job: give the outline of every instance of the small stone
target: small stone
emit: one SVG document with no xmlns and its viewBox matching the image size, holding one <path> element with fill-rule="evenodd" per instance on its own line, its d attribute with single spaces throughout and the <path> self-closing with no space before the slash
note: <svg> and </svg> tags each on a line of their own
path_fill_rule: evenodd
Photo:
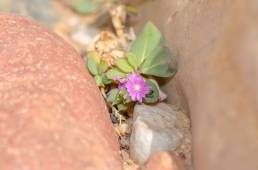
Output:
<svg viewBox="0 0 258 170">
<path fill-rule="evenodd" d="M 130 133 L 130 128 L 128 124 L 126 123 L 122 123 L 120 124 L 115 124 L 115 126 L 116 130 L 119 135 L 120 136 L 124 136 Z"/>
<path fill-rule="evenodd" d="M 125 134 L 129 134 L 130 132 L 130 128 L 128 124 L 127 123 L 123 123 L 120 125 L 121 131 Z"/>
<path fill-rule="evenodd" d="M 177 119 L 180 114 L 184 114 L 177 109 L 168 105 L 164 103 L 160 103 L 154 106 L 146 105 L 143 104 L 135 106 L 133 117 L 133 123 L 132 132 L 130 140 L 130 154 L 133 159 L 137 162 L 141 164 L 145 163 L 148 158 L 153 154 L 160 151 L 172 151 L 176 149 L 180 144 L 183 137 L 182 130 L 177 126 L 178 124 Z"/>
<path fill-rule="evenodd" d="M 159 152 L 161 153 L 154 154 L 142 168 L 141 170 L 185 170 L 185 167 L 183 163 L 180 158 L 176 154 L 172 153 L 164 152 Z"/>
<path fill-rule="evenodd" d="M 123 148 L 127 148 L 125 149 L 129 148 L 129 137 L 127 136 L 122 136 L 122 138 L 121 136 L 119 141 L 120 143 L 120 147 Z"/>
</svg>

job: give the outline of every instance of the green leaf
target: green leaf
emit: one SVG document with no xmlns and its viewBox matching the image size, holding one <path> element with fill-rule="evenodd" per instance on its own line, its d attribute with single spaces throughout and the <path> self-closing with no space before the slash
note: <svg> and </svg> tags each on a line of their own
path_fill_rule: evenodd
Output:
<svg viewBox="0 0 258 170">
<path fill-rule="evenodd" d="M 134 70 L 132 67 L 125 58 L 120 58 L 122 59 L 118 59 L 116 60 L 116 64 L 120 70 L 121 70 L 128 73 L 135 71 Z"/>
<path fill-rule="evenodd" d="M 137 55 L 136 57 L 133 53 L 127 53 L 126 56 L 131 66 L 132 65 L 133 66 L 136 71 L 138 67 L 137 59 Z"/>
<path fill-rule="evenodd" d="M 121 96 L 123 104 L 127 104 L 131 102 L 132 102 L 131 97 L 129 95 L 128 91 L 125 89 L 121 89 L 119 95 Z"/>
<path fill-rule="evenodd" d="M 89 70 L 91 74 L 96 75 L 98 74 L 98 68 L 99 58 L 96 53 L 92 53 L 88 54 L 87 58 L 87 62 L 88 70 Z"/>
<path fill-rule="evenodd" d="M 97 12 L 95 11 L 99 10 L 100 4 L 101 3 L 95 0 L 76 0 L 73 5 L 73 9 L 77 12 L 83 14 L 87 14 Z"/>
<path fill-rule="evenodd" d="M 140 72 L 143 74 L 156 76 L 161 77 L 168 77 L 174 74 L 175 72 L 175 70 L 173 70 L 169 67 L 169 63 L 170 57 L 165 48 L 161 47 L 158 47 L 152 52 L 147 60 L 142 64 L 140 68 Z"/>
<path fill-rule="evenodd" d="M 107 95 L 107 101 L 111 103 L 115 102 L 117 99 L 119 93 L 119 89 L 113 89 L 109 91 Z"/>
<path fill-rule="evenodd" d="M 105 85 L 111 84 L 113 81 L 110 79 L 104 74 L 105 75 L 101 75 L 102 83 Z"/>
<path fill-rule="evenodd" d="M 155 83 L 151 80 L 147 80 L 147 83 L 148 85 L 151 89 L 151 93 L 146 96 L 144 100 L 145 103 L 151 103 L 149 104 L 154 103 L 155 103 L 159 101 L 159 88 L 158 88 L 156 83 Z"/>
<path fill-rule="evenodd" d="M 100 75 L 96 75 L 94 78 L 97 85 L 99 86 L 103 86 L 102 79 L 102 78 Z"/>
<path fill-rule="evenodd" d="M 173 68 L 169 67 L 166 71 L 165 73 L 162 73 L 163 77 L 172 77 L 176 74 L 177 70 Z M 160 75 L 160 77 L 161 77 L 161 76 Z"/>
<path fill-rule="evenodd" d="M 105 72 L 105 70 L 106 72 L 108 68 L 108 64 L 103 60 L 102 59 L 98 65 L 98 73 L 100 73 L 100 74 Z"/>
<path fill-rule="evenodd" d="M 163 39 L 161 34 L 159 30 L 151 23 L 147 23 L 143 30 L 138 37 L 133 43 L 129 51 L 135 55 L 134 59 L 137 67 L 143 63 L 145 59 L 149 56 L 154 49 L 162 43 L 163 43 Z"/>
<path fill-rule="evenodd" d="M 111 69 L 106 72 L 106 76 L 110 79 L 114 79 L 118 78 L 125 77 L 127 74 L 123 72 L 116 68 L 112 68 L 114 69 Z"/>
<path fill-rule="evenodd" d="M 107 85 L 113 82 L 113 81 L 108 78 L 107 76 L 102 74 L 103 75 L 98 75 L 94 76 L 94 78 L 98 86 L 102 86 Z"/>
</svg>

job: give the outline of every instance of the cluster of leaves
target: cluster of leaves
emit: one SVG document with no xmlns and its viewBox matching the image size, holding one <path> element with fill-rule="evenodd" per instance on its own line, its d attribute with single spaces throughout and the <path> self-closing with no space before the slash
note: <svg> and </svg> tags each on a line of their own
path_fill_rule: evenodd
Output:
<svg viewBox="0 0 258 170">
<path fill-rule="evenodd" d="M 121 89 L 119 87 L 119 82 L 117 78 L 127 79 L 127 76 L 133 73 L 139 74 L 145 81 L 151 90 L 151 92 L 144 97 L 143 103 L 154 103 L 158 102 L 160 98 L 159 93 L 160 90 L 159 85 L 155 78 L 159 77 L 166 78 L 174 75 L 176 71 L 169 66 L 169 61 L 170 57 L 168 52 L 164 45 L 164 39 L 160 31 L 150 22 L 146 24 L 143 30 L 137 38 L 131 45 L 127 53 L 125 58 L 117 58 L 114 66 L 109 66 L 97 53 L 93 52 L 88 54 L 88 68 L 90 72 L 94 77 L 98 85 L 102 91 L 103 95 L 112 108 L 120 112 L 127 111 L 136 102 L 131 100 L 130 95 L 126 89 L 127 88 Z"/>
</svg>

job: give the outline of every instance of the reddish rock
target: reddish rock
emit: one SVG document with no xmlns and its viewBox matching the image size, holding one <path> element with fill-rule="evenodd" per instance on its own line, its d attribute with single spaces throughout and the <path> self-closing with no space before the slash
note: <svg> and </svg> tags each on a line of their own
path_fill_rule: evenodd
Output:
<svg viewBox="0 0 258 170">
<path fill-rule="evenodd" d="M 0 15 L 0 115 L 0 170 L 83 170 L 88 169 L 93 170 L 120 170 L 122 166 L 117 139 L 113 130 L 105 104 L 93 80 L 87 71 L 83 61 L 74 49 L 56 35 L 41 26 L 20 17 L 5 15 Z"/>
<path fill-rule="evenodd" d="M 143 170 L 185 170 L 185 168 L 182 161 L 181 160 L 176 154 L 172 153 L 165 152 L 161 152 L 156 154 L 155 154 L 150 158 L 146 164 L 142 169 Z"/>
</svg>

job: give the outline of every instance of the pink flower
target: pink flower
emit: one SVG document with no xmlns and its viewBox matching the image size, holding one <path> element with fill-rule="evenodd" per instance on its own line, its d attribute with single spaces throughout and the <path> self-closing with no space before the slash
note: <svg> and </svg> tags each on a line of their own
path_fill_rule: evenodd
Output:
<svg viewBox="0 0 258 170">
<path fill-rule="evenodd" d="M 149 93 L 150 93 L 150 89 L 149 87 L 143 78 L 139 74 L 133 73 L 128 76 L 128 80 L 125 85 L 126 88 L 130 96 L 133 101 L 137 101 L 142 102 L 143 98 Z"/>
<path fill-rule="evenodd" d="M 118 89 L 121 90 L 125 88 L 125 85 L 127 81 L 127 78 L 118 77 L 114 77 L 116 78 L 113 78 L 113 80 L 118 82 Z"/>
<path fill-rule="evenodd" d="M 123 78 L 121 78 L 117 81 L 119 81 L 118 87 L 120 90 L 125 88 L 126 83 L 127 79 Z"/>
</svg>

